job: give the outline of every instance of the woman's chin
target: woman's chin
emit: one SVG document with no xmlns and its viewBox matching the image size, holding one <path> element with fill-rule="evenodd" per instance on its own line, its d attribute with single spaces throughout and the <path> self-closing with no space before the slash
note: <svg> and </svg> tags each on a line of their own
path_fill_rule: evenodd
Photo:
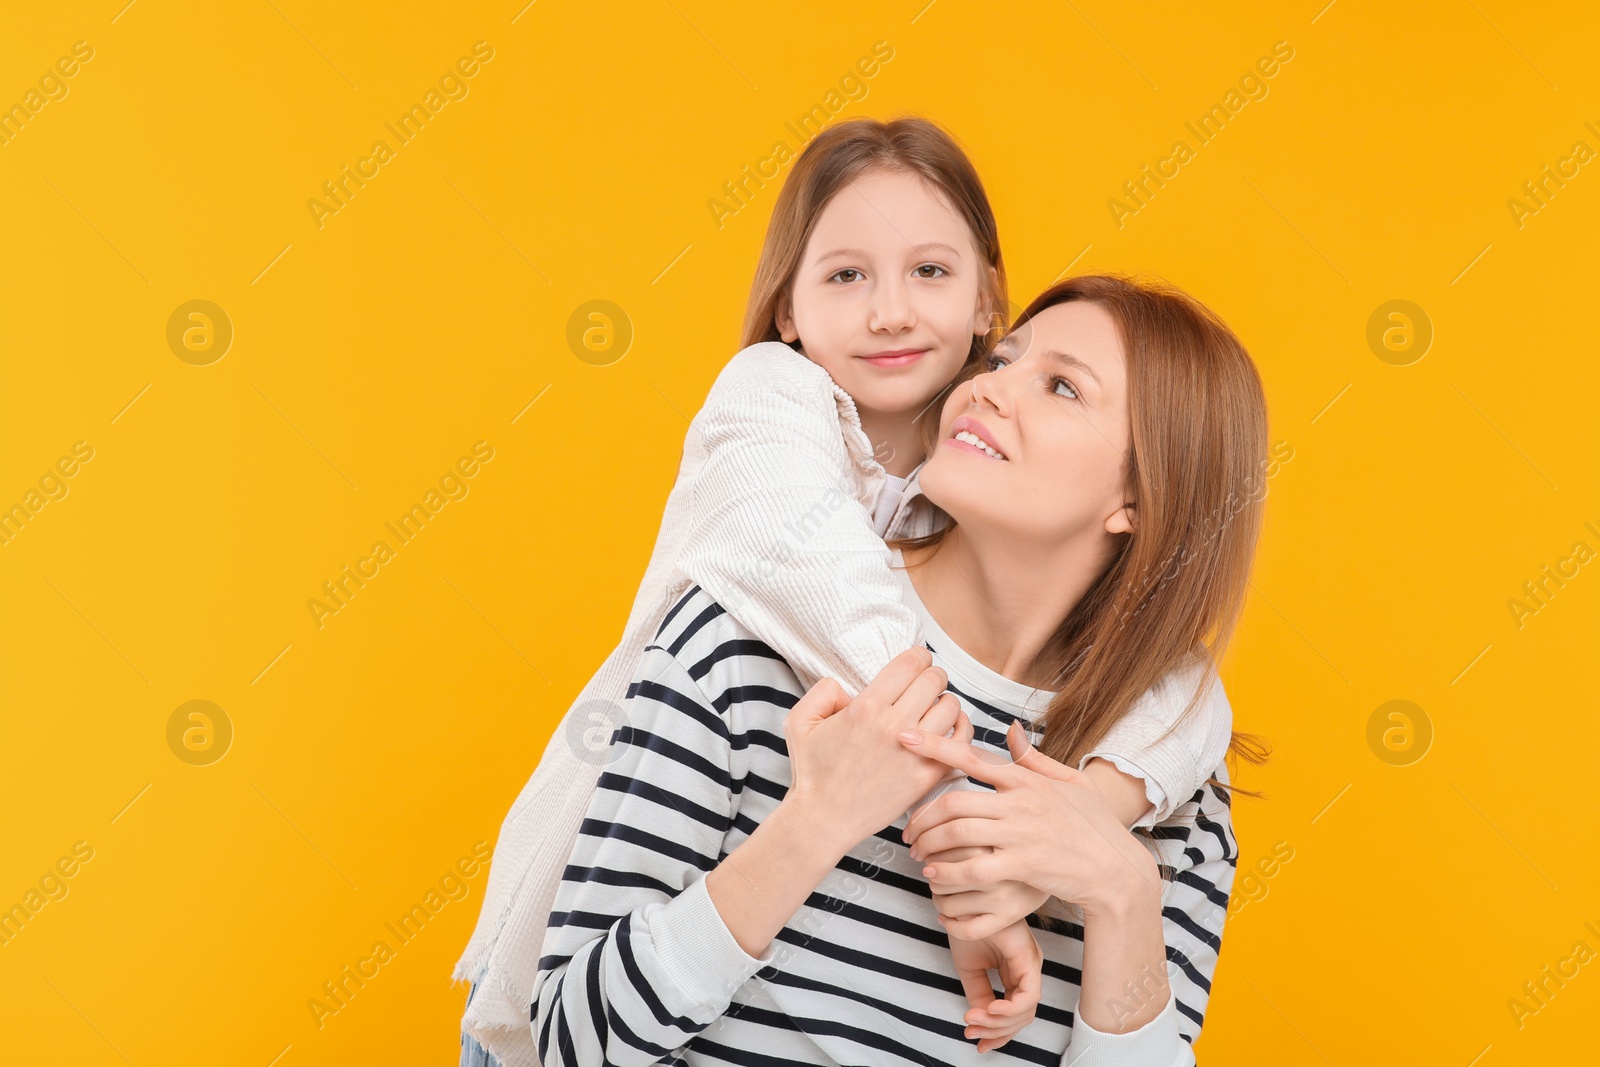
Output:
<svg viewBox="0 0 1600 1067">
<path fill-rule="evenodd" d="M 982 505 L 987 496 L 992 500 L 993 487 L 984 483 L 986 473 L 978 465 L 978 461 L 985 458 L 969 454 L 960 454 L 945 441 L 941 441 L 927 461 L 918 478 L 919 488 L 929 501 L 958 521 Z"/>
</svg>

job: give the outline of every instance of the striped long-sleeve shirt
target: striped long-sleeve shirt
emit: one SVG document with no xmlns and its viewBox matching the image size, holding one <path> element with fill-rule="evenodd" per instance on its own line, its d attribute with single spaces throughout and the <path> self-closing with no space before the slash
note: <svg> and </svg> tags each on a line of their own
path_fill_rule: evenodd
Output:
<svg viewBox="0 0 1600 1067">
<path fill-rule="evenodd" d="M 531 1024 L 544 1067 L 658 1064 L 977 1064 L 1015 1061 L 1088 1067 L 1193 1064 L 1192 1045 L 1203 1020 L 1238 853 L 1225 792 L 1205 785 L 1145 839 L 1164 869 L 1163 922 L 1171 996 L 1159 1016 L 1131 1034 L 1099 1034 L 1077 1016 L 1084 928 L 1068 919 L 1028 920 L 1045 956 L 1042 995 L 1035 1020 L 1006 1045 L 981 1057 L 962 1031 L 967 1002 L 924 878 L 899 836 L 907 817 L 860 843 L 837 864 L 759 958 L 747 955 L 723 923 L 705 888 L 705 876 L 776 809 L 792 779 L 781 723 L 804 689 L 786 663 L 696 585 L 679 598 L 644 654 L 557 895 L 533 988 Z M 928 616 L 904 572 L 899 572 L 904 599 L 923 620 L 928 645 L 975 728 L 975 745 L 1006 754 L 1004 732 L 1014 718 L 1028 728 L 1052 695 L 1004 678 L 964 654 Z"/>
</svg>

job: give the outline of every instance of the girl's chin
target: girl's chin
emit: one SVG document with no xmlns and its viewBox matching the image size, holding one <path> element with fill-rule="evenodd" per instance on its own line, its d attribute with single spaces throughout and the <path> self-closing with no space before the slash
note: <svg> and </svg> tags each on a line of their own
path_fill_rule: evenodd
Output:
<svg viewBox="0 0 1600 1067">
<path fill-rule="evenodd" d="M 882 375 L 868 368 L 865 375 L 858 374 L 855 378 L 856 389 L 846 388 L 856 403 L 858 409 L 882 415 L 900 416 L 909 419 L 917 417 L 937 401 L 948 379 L 942 379 L 936 384 L 923 380 L 884 381 L 881 377 L 874 381 L 874 375 Z"/>
</svg>

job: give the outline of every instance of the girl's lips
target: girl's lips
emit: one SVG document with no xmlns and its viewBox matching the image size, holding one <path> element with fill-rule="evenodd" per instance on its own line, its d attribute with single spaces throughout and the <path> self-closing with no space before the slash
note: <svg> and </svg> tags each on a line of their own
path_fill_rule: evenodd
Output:
<svg viewBox="0 0 1600 1067">
<path fill-rule="evenodd" d="M 896 367 L 910 365 L 920 360 L 927 354 L 928 350 L 916 350 L 908 352 L 894 354 L 857 357 L 873 365 L 881 367 Z"/>
</svg>

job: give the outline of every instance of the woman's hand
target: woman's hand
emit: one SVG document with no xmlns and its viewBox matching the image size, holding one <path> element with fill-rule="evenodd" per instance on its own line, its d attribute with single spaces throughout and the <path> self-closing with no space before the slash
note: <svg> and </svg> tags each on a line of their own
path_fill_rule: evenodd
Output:
<svg viewBox="0 0 1600 1067">
<path fill-rule="evenodd" d="M 1001 1047 L 1034 1019 L 1042 988 L 1042 951 L 1026 923 L 1018 922 L 1004 928 L 991 937 L 969 940 L 951 936 L 949 940 L 956 969 L 972 1008 L 964 1016 L 967 1037 L 980 1039 L 977 1048 L 980 1053 Z M 1006 998 L 997 1000 L 989 975 L 990 970 L 997 970 Z"/>
<path fill-rule="evenodd" d="M 929 883 L 939 920 L 950 937 L 972 940 L 989 938 L 1008 926 L 1024 921 L 1049 899 L 1049 895 L 1022 881 L 1007 880 L 989 885 L 966 885 L 947 883 Z M 991 854 L 994 850 L 989 846 L 954 847 L 925 857 L 918 848 L 911 848 L 912 858 L 936 864 L 953 864 L 978 855 Z M 939 819 L 938 813 L 929 810 L 929 818 Z M 935 802 L 920 810 L 927 811 L 934 807 Z"/>
<path fill-rule="evenodd" d="M 913 730 L 900 738 L 907 747 L 996 787 L 996 792 L 958 791 L 939 798 L 912 817 L 902 837 L 926 857 L 957 847 L 988 846 L 994 851 L 954 862 L 933 860 L 923 871 L 932 883 L 945 886 L 986 886 L 1005 881 L 1021 881 L 1041 892 L 1091 909 L 1118 901 L 1132 886 L 1146 892 L 1160 885 L 1154 858 L 1121 823 L 1086 775 L 1040 753 L 1030 745 L 1019 723 L 1013 723 L 1006 736 L 1014 764 L 997 766 L 984 761 L 970 743 Z"/>
<path fill-rule="evenodd" d="M 796 703 L 785 719 L 783 728 L 792 767 L 792 783 L 783 803 L 801 814 L 801 820 L 823 833 L 834 834 L 841 854 L 900 818 L 910 806 L 949 773 L 946 765 L 921 755 L 897 741 L 898 732 L 914 727 L 932 738 L 967 746 L 973 735 L 972 725 L 953 694 L 945 692 L 948 677 L 942 668 L 934 667 L 928 649 L 916 646 L 895 657 L 852 701 L 834 679 L 823 678 Z M 954 728 L 953 737 L 942 736 Z"/>
</svg>

